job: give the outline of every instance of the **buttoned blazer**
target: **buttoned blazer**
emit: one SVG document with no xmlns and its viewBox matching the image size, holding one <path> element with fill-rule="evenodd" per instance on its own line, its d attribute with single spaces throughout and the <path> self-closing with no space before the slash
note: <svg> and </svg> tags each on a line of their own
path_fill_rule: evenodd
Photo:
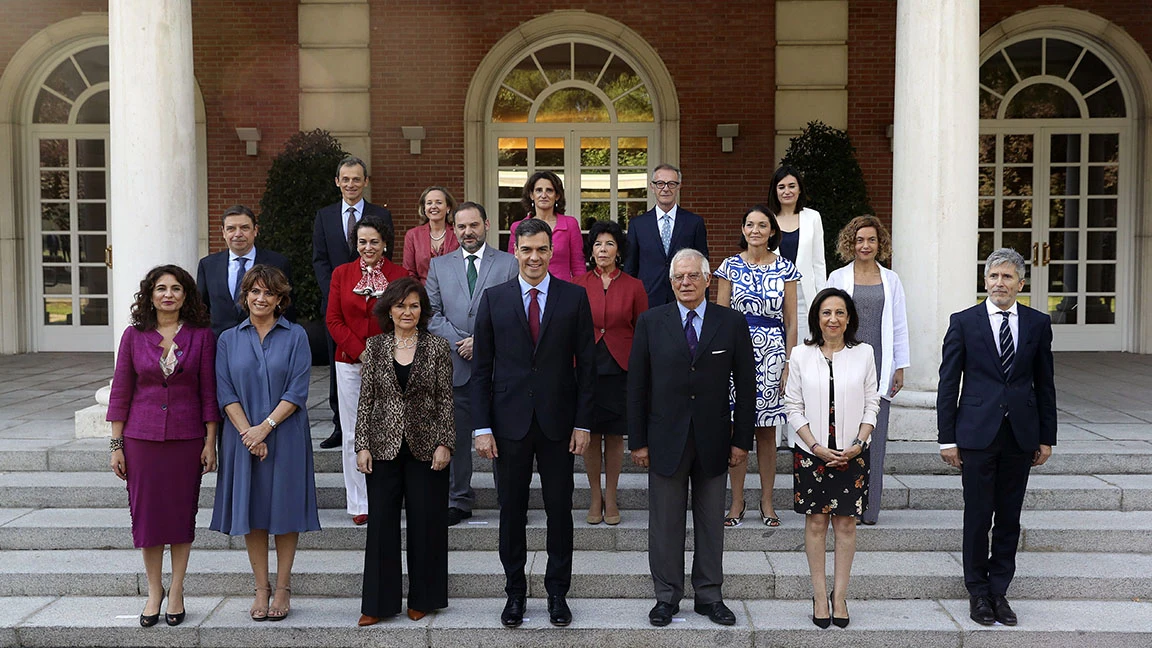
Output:
<svg viewBox="0 0 1152 648">
<path fill-rule="evenodd" d="M 203 257 L 199 262 L 197 270 L 197 289 L 211 316 L 211 329 L 218 338 L 222 332 L 237 325 L 248 317 L 242 307 L 233 300 L 228 280 L 229 251 L 225 250 Z M 286 257 L 276 252 L 257 247 L 254 265 L 264 264 L 276 267 L 284 273 L 291 286 L 292 282 L 290 263 Z M 291 322 L 294 318 L 294 310 L 290 308 L 285 314 Z"/>
<path fill-rule="evenodd" d="M 314 222 L 312 262 L 322 295 L 322 310 L 326 311 L 332 274 L 337 267 L 358 258 L 358 254 L 349 247 L 348 237 L 344 232 L 344 227 L 346 204 L 342 201 L 319 209 L 315 217 Z M 389 225 L 390 232 L 387 236 L 385 258 L 392 260 L 395 247 L 395 232 L 391 214 L 388 209 L 365 201 L 362 216 L 374 216 Z"/>
<path fill-rule="evenodd" d="M 538 344 L 533 346 L 518 277 L 487 289 L 482 295 L 474 332 L 474 361 L 472 369 L 473 413 L 475 429 L 491 428 L 497 437 L 518 440 L 525 438 L 534 416 L 546 438 L 556 441 L 570 438 L 574 428 L 591 429 L 596 360 L 589 303 L 585 289 L 552 276 L 543 311 Z"/>
<path fill-rule="evenodd" d="M 403 441 L 407 442 L 414 458 L 422 462 L 431 461 L 436 447 L 443 445 L 451 451 L 455 446 L 454 407 L 449 356 L 452 352 L 446 340 L 423 330 L 419 334 L 406 388 L 401 389 L 394 368 L 396 340 L 393 334 L 381 334 L 368 339 L 362 371 L 362 381 L 358 404 L 354 446 L 356 451 L 367 449 L 375 460 L 391 460 L 397 457 Z"/>
<path fill-rule="evenodd" d="M 676 301 L 669 277 L 671 259 L 679 249 L 691 248 L 701 252 L 705 257 L 709 255 L 705 225 L 701 217 L 681 207 L 677 207 L 671 239 L 669 252 L 665 253 L 654 208 L 629 221 L 627 236 L 627 252 L 624 262 L 624 271 L 641 280 L 648 295 L 650 308 Z"/>
<path fill-rule="evenodd" d="M 336 269 L 332 277 L 332 298 L 328 301 L 325 320 L 329 333 L 336 345 L 335 361 L 356 364 L 365 348 L 367 339 L 382 332 L 372 310 L 379 299 L 375 297 L 360 295 L 352 292 L 362 275 L 358 260 L 344 264 Z M 381 259 L 382 271 L 387 281 L 394 281 L 408 275 L 403 268 L 385 259 Z"/>
<path fill-rule="evenodd" d="M 431 260 L 426 285 L 432 312 L 429 328 L 431 332 L 446 339 L 452 348 L 453 385 L 458 387 L 467 383 L 472 373 L 472 362 L 463 358 L 455 350 L 455 343 L 472 336 L 481 298 L 487 288 L 504 283 L 517 277 L 519 264 L 512 255 L 485 245 L 483 256 L 480 260 L 475 288 L 471 295 L 468 290 L 465 251 L 461 248 Z"/>
<path fill-rule="evenodd" d="M 952 315 L 943 343 L 937 397 L 938 439 L 941 444 L 955 443 L 962 448 L 980 450 L 988 447 L 996 436 L 1006 414 L 1018 444 L 1025 451 L 1037 450 L 1040 444 L 1055 445 L 1057 433 L 1056 399 L 1054 379 L 1051 320 L 1046 314 L 1018 303 L 1018 337 L 1014 361 L 1007 377 L 1003 373 L 986 306 L 982 303 Z"/>
<path fill-rule="evenodd" d="M 647 310 L 648 300 L 641 281 L 621 271 L 612 281 L 607 291 L 604 290 L 601 275 L 592 269 L 573 282 L 585 288 L 588 296 L 592 314 L 595 340 L 597 344 L 603 339 L 612 357 L 623 370 L 627 371 L 635 330 L 635 325 L 641 313 Z"/>
<path fill-rule="evenodd" d="M 727 469 L 731 445 L 751 451 L 754 432 L 755 396 L 755 368 L 751 338 L 745 317 L 735 310 L 712 303 L 707 304 L 695 356 L 689 353 L 677 303 L 651 308 L 639 317 L 629 363 L 628 380 L 628 424 L 629 446 L 632 450 L 648 447 L 651 471 L 670 477 L 679 466 L 691 432 L 699 459 L 707 476 L 720 475 Z M 735 404 L 730 404 L 729 379 L 735 384 Z"/>
</svg>

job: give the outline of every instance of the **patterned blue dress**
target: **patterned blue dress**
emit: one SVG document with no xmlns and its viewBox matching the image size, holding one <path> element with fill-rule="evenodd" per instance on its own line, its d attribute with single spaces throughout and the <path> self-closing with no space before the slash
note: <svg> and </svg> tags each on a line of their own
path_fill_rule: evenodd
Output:
<svg viewBox="0 0 1152 648">
<path fill-rule="evenodd" d="M 765 265 L 748 264 L 739 254 L 724 260 L 714 274 L 732 283 L 731 307 L 740 312 L 748 319 L 757 373 L 756 410 L 755 426 L 760 427 L 782 426 L 786 422 L 781 381 L 783 371 L 786 365 L 786 341 L 783 323 L 783 311 L 786 283 L 799 280 L 801 276 L 792 262 L 779 254 L 773 263 Z M 730 399 L 734 401 L 734 386 L 730 386 Z"/>
</svg>

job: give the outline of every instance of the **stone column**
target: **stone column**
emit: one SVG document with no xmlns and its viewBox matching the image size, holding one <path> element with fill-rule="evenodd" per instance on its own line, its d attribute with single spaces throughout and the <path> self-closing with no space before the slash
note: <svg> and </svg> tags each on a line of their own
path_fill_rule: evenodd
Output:
<svg viewBox="0 0 1152 648">
<path fill-rule="evenodd" d="M 979 12 L 979 0 L 899 0 L 897 9 L 894 130 L 893 213 L 894 264 L 906 291 L 912 366 L 905 371 L 905 388 L 893 403 L 890 439 L 936 439 L 935 400 L 942 340 L 952 313 L 974 304 L 976 283 L 977 227 Z"/>
<path fill-rule="evenodd" d="M 110 240 L 112 247 L 111 298 L 113 339 L 109 340 L 110 349 L 117 349 L 121 332 L 128 324 L 129 310 L 141 279 L 152 266 L 168 263 L 180 265 L 194 275 L 197 261 L 198 207 L 191 0 L 109 0 L 110 116 Z M 98 404 L 76 414 L 76 436 L 101 436 L 111 429 L 103 423 L 107 394 L 97 393 Z"/>
</svg>

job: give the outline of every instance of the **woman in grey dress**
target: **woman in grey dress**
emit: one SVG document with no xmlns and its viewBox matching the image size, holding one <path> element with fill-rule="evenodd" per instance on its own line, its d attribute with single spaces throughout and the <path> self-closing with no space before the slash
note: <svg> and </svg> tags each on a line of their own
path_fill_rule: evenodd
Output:
<svg viewBox="0 0 1152 648">
<path fill-rule="evenodd" d="M 910 364 L 908 334 L 904 292 L 897 273 L 879 264 L 890 260 L 892 251 L 890 234 L 876 216 L 867 215 L 854 218 L 839 233 L 838 253 L 842 260 L 852 262 L 829 275 L 828 285 L 845 291 L 853 298 L 859 318 L 858 338 L 873 347 L 881 398 L 877 424 L 871 436 L 868 504 L 860 520 L 867 525 L 876 525 L 881 505 L 883 472 L 890 404 L 903 385 L 905 368 Z"/>
<path fill-rule="evenodd" d="M 299 532 L 320 530 L 306 405 L 312 357 L 305 331 L 281 316 L 289 304 L 291 287 L 282 271 L 270 265 L 256 265 L 246 273 L 241 283 L 241 303 L 250 318 L 221 334 L 217 348 L 217 399 L 226 416 L 221 442 L 220 463 L 211 529 L 232 535 L 244 535 L 255 582 L 255 600 L 249 612 L 253 621 L 281 621 L 290 611 L 290 581 Z M 276 536 L 277 582 L 274 591 L 269 582 L 268 534 Z"/>
</svg>

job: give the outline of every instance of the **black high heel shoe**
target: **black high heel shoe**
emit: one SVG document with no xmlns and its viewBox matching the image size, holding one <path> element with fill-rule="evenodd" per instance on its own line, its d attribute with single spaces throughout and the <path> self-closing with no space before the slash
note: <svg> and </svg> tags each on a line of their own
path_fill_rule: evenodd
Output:
<svg viewBox="0 0 1152 648">
<path fill-rule="evenodd" d="M 815 601 L 813 596 L 812 601 L 813 605 L 813 609 L 812 622 L 818 627 L 822 629 L 826 629 L 830 626 L 831 618 L 829 617 L 820 618 L 815 616 Z"/>
<path fill-rule="evenodd" d="M 141 614 L 139 618 L 140 626 L 146 628 L 154 626 L 158 623 L 160 615 L 159 610 L 156 614 L 150 615 Z M 162 596 L 159 605 L 162 605 L 167 592 L 162 591 Z"/>
<path fill-rule="evenodd" d="M 850 622 L 850 616 L 840 617 L 836 617 L 834 613 L 834 592 L 832 592 L 829 598 L 831 622 L 839 628 L 846 628 Z M 845 600 L 845 608 L 847 613 L 847 603 Z"/>
<path fill-rule="evenodd" d="M 168 626 L 177 626 L 181 624 L 185 618 L 186 614 L 186 609 L 178 614 L 166 613 L 165 616 L 165 621 Z M 169 604 L 171 604 L 171 597 L 169 597 Z M 182 604 L 183 602 L 183 594 L 182 596 Z"/>
</svg>

